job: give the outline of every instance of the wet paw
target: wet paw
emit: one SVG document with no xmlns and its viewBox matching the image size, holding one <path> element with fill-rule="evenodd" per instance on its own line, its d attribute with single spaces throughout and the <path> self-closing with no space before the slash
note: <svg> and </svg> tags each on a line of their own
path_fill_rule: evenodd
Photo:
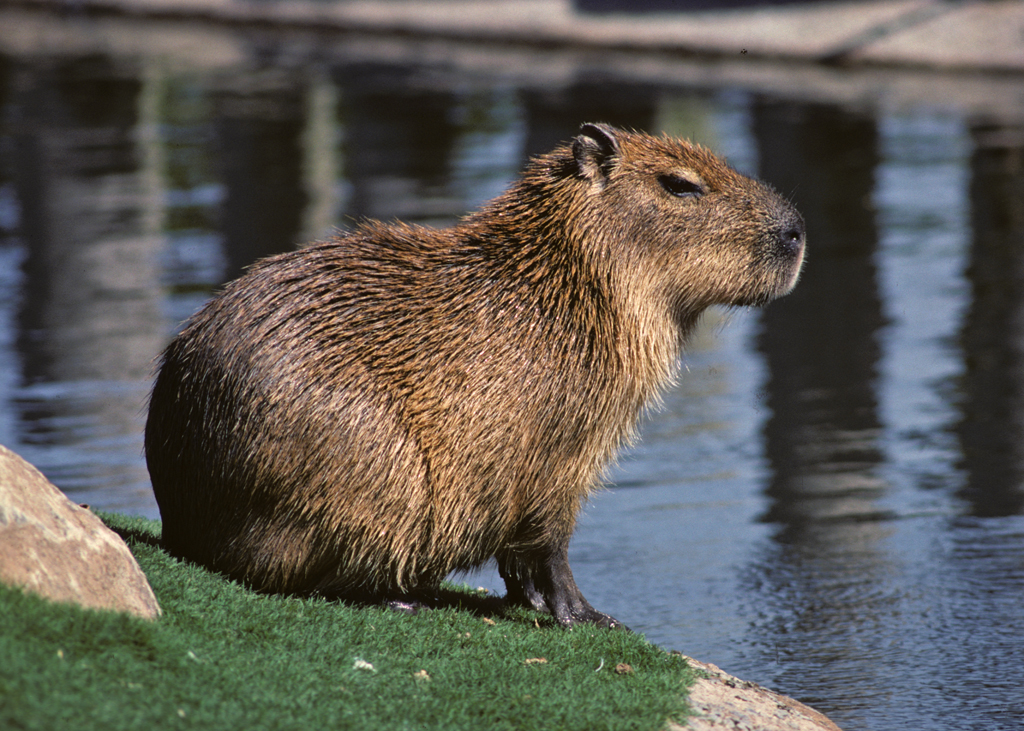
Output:
<svg viewBox="0 0 1024 731">
<path fill-rule="evenodd" d="M 584 622 L 591 623 L 603 628 L 622 630 L 628 632 L 632 632 L 629 627 L 613 617 L 609 615 L 595 611 L 593 616 L 583 620 Z"/>
<path fill-rule="evenodd" d="M 593 622 L 599 626 L 611 629 L 616 629 L 628 632 L 632 632 L 632 630 L 627 626 L 613 617 L 601 613 L 601 618 Z"/>
<path fill-rule="evenodd" d="M 558 617 L 559 621 L 563 626 L 570 627 L 581 624 L 592 624 L 602 628 L 614 629 L 632 632 L 626 625 L 613 617 L 588 607 L 586 609 L 573 612 L 565 617 Z"/>
</svg>

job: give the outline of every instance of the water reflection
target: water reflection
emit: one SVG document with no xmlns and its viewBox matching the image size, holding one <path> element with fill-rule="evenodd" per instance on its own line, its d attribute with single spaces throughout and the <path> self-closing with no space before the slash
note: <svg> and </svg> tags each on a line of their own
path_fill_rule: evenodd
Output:
<svg viewBox="0 0 1024 731">
<path fill-rule="evenodd" d="M 26 370 L 42 380 L 72 380 L 138 377 L 148 372 L 149 354 L 159 335 L 146 335 L 156 321 L 156 253 L 160 245 L 160 204 L 157 175 L 146 169 L 147 156 L 135 138 L 151 121 L 138 118 L 145 112 L 140 82 L 129 75 L 117 75 L 108 64 L 99 61 L 60 63 L 51 68 L 26 70 L 16 76 L 13 164 L 14 186 L 20 205 L 20 229 L 28 254 L 22 266 L 28 279 L 21 311 L 21 331 Z"/>
<path fill-rule="evenodd" d="M 766 310 L 759 345 L 769 365 L 768 404 L 773 414 L 765 427 L 766 449 L 774 475 L 766 492 L 773 500 L 764 520 L 783 524 L 786 529 L 780 540 L 787 542 L 803 540 L 802 529 L 817 521 L 863 521 L 877 513 L 873 500 L 883 488 L 874 470 L 882 459 L 877 444 L 880 426 L 875 385 L 879 355 L 877 332 L 883 323 L 874 259 L 878 236 L 871 201 L 874 169 L 878 164 L 876 131 L 872 119 L 833 107 L 760 104 L 755 113 L 755 134 L 759 143 L 761 175 L 791 196 L 806 217 L 809 230 L 815 231 L 815 245 L 796 291 Z"/>
<path fill-rule="evenodd" d="M 865 603 L 886 570 L 884 550 L 877 545 L 889 532 L 876 501 L 886 488 L 878 475 L 880 422 L 875 387 L 879 357 L 877 333 L 883 323 L 875 263 L 878 234 L 871 198 L 878 159 L 877 132 L 872 118 L 831 106 L 761 103 L 754 110 L 754 133 L 758 143 L 761 176 L 792 197 L 805 216 L 813 243 L 802 278 L 794 293 L 765 310 L 758 345 L 768 362 L 767 403 L 772 413 L 765 425 L 765 449 L 772 474 L 765 492 L 770 501 L 762 520 L 779 526 L 769 552 L 752 570 L 749 587 L 766 605 L 757 612 L 761 646 L 783 663 L 799 653 L 798 678 L 779 676 L 779 683 L 804 687 L 806 692 L 843 702 L 871 679 L 865 676 L 863 635 L 869 623 L 881 622 L 878 605 L 865 612 Z M 809 649 L 809 637 L 830 637 L 828 642 Z"/>
<path fill-rule="evenodd" d="M 276 72 L 259 72 L 224 80 L 213 93 L 213 107 L 216 120 L 216 138 L 221 164 L 221 175 L 226 193 L 221 206 L 223 245 L 226 261 L 225 280 L 236 278 L 244 267 L 256 259 L 292 248 L 301 242 L 303 215 L 308 199 L 303 181 L 303 154 L 302 137 L 306 122 L 305 86 L 302 79 Z"/>
<path fill-rule="evenodd" d="M 981 516 L 1019 515 L 1024 507 L 1024 247 L 1024 126 L 977 122 L 971 128 L 972 142 L 970 196 L 973 238 L 967 275 L 971 285 L 971 304 L 960 336 L 967 355 L 962 387 L 962 419 L 958 427 L 968 481 L 961 494 L 971 505 L 972 513 Z"/>
<path fill-rule="evenodd" d="M 40 461 L 65 486 L 105 484 L 99 491 L 112 496 L 119 490 L 137 491 L 149 481 L 135 459 L 125 458 L 118 448 L 137 443 L 140 385 L 148 377 L 152 356 L 162 345 L 157 260 L 162 240 L 159 159 L 153 144 L 154 100 L 145 93 L 137 68 L 116 66 L 106 58 L 85 58 L 17 68 L 12 74 L 9 88 L 10 172 L 19 210 L 18 230 L 26 253 L 21 266 L 24 275 L 17 327 L 23 389 L 17 403 L 27 442 L 49 445 L 81 445 L 95 453 L 88 464 L 56 465 L 44 455 Z"/>
<path fill-rule="evenodd" d="M 578 128 L 582 122 L 601 122 L 628 128 L 652 130 L 657 111 L 657 91 L 643 85 L 611 85 L 599 79 L 587 80 L 583 79 L 559 89 L 533 89 L 524 94 L 523 104 L 528 122 L 528 133 L 525 145 L 525 154 L 534 155 L 546 152 L 566 139 L 566 134 Z"/>
<path fill-rule="evenodd" d="M 351 186 L 348 211 L 354 218 L 395 219 L 422 221 L 451 219 L 465 212 L 459 199 L 449 194 L 450 163 L 463 128 L 457 116 L 460 99 L 453 89 L 416 85 L 417 68 L 359 65 L 337 76 L 345 110 L 345 154 L 346 176 Z"/>
</svg>

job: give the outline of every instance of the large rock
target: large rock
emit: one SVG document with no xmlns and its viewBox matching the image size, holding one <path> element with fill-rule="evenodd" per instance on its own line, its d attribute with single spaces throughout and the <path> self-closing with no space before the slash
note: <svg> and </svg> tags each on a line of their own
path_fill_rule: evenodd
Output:
<svg viewBox="0 0 1024 731">
<path fill-rule="evenodd" d="M 703 672 L 707 676 L 697 680 L 690 689 L 689 702 L 695 713 L 684 727 L 674 723 L 668 724 L 667 731 L 841 731 L 838 726 L 821 713 L 793 699 L 762 687 L 756 684 L 733 677 L 714 665 L 686 658 L 691 667 Z"/>
<path fill-rule="evenodd" d="M 148 582 L 123 540 L 87 509 L 73 503 L 34 467 L 12 451 L 0 445 L 0 582 L 18 586 L 57 602 L 73 602 L 89 608 L 112 609 L 151 619 L 160 616 L 160 608 Z"/>
</svg>

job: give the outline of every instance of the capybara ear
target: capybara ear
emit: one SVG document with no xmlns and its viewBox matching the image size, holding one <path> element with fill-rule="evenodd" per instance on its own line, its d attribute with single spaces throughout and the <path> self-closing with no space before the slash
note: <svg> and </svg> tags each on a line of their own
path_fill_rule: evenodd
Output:
<svg viewBox="0 0 1024 731">
<path fill-rule="evenodd" d="M 578 166 L 579 175 L 595 184 L 602 184 L 605 178 L 619 156 L 619 146 L 617 138 L 618 131 L 608 125 L 588 123 L 581 126 L 580 135 L 575 138 L 573 144 L 573 154 Z"/>
</svg>

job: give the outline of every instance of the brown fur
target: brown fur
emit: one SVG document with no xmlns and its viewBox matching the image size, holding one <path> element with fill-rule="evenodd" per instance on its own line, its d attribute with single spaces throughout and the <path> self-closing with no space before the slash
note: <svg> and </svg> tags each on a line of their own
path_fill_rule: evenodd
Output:
<svg viewBox="0 0 1024 731">
<path fill-rule="evenodd" d="M 575 141 L 533 161 L 512 189 L 448 230 L 371 222 L 334 240 L 260 261 L 203 308 L 164 352 L 146 426 L 146 453 L 169 550 L 269 591 L 397 598 L 433 588 L 449 573 L 497 557 L 512 600 L 552 611 L 561 622 L 618 623 L 590 607 L 574 585 L 564 554 L 579 510 L 617 449 L 630 438 L 641 411 L 672 378 L 684 339 L 704 309 L 713 304 L 763 304 L 794 285 L 803 254 L 803 222 L 793 208 L 769 188 L 732 170 L 708 151 L 685 142 L 587 125 Z M 680 179 L 696 193 L 671 194 L 662 183 Z"/>
</svg>

